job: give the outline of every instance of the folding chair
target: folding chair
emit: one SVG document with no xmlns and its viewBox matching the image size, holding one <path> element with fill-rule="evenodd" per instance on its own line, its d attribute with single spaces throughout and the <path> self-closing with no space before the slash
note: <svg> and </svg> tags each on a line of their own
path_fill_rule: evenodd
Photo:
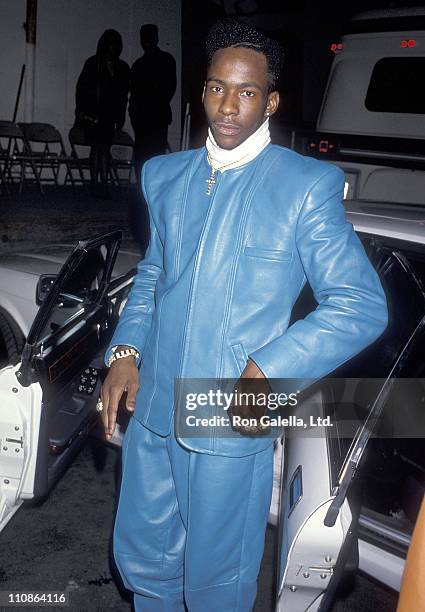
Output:
<svg viewBox="0 0 425 612">
<path fill-rule="evenodd" d="M 82 185 L 86 184 L 86 180 L 84 175 L 84 171 L 90 172 L 90 162 L 89 157 L 83 157 L 79 156 L 76 147 L 90 147 L 90 145 L 85 138 L 84 131 L 80 128 L 74 126 L 69 130 L 68 138 L 71 149 L 71 165 L 78 170 L 79 178 Z"/>
<path fill-rule="evenodd" d="M 9 121 L 0 121 L 0 158 L 1 180 L 5 187 L 7 192 L 9 192 L 8 184 L 15 184 L 16 178 L 19 182 L 19 193 L 21 193 L 24 184 L 30 180 L 27 176 L 27 169 L 30 169 L 33 175 L 32 181 L 37 183 L 41 193 L 44 194 L 39 174 L 33 157 L 29 149 L 23 132 L 19 125 Z"/>
<path fill-rule="evenodd" d="M 121 187 L 123 182 L 128 186 L 131 182 L 132 174 L 135 168 L 134 153 L 134 142 L 130 135 L 124 130 L 116 131 L 111 150 L 111 155 L 110 164 L 113 177 L 118 187 Z M 124 180 L 120 175 L 120 170 L 124 175 Z"/>
<path fill-rule="evenodd" d="M 9 194 L 10 196 L 10 191 L 5 177 L 3 171 L 2 165 L 1 152 L 0 155 L 0 186 L 4 188 L 8 196 Z"/>
<path fill-rule="evenodd" d="M 57 188 L 59 185 L 58 179 L 61 166 L 65 166 L 66 172 L 64 181 L 65 185 L 69 179 L 74 189 L 75 183 L 72 171 L 72 158 L 67 155 L 60 132 L 53 125 L 46 123 L 24 123 L 20 124 L 26 140 L 28 149 L 39 172 L 40 180 L 49 183 L 54 183 Z M 43 176 L 44 169 L 50 171 L 50 176 Z"/>
<path fill-rule="evenodd" d="M 114 139 L 111 150 L 110 164 L 108 181 L 121 187 L 123 181 L 118 171 L 124 171 L 126 175 L 124 179 L 124 183 L 130 183 L 134 166 L 134 142 L 130 135 L 126 132 L 121 130 L 115 133 Z M 82 181 L 85 181 L 84 176 L 84 171 L 90 171 L 90 160 L 88 156 L 83 157 L 78 154 L 77 148 L 92 146 L 85 139 L 84 131 L 80 128 L 73 126 L 69 133 L 69 140 L 71 148 L 71 155 L 77 165 L 78 165 Z"/>
</svg>

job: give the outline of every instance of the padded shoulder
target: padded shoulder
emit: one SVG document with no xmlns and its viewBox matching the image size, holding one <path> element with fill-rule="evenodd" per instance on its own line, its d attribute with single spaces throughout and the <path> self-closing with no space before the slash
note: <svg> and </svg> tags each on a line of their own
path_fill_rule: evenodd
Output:
<svg viewBox="0 0 425 612">
<path fill-rule="evenodd" d="M 205 147 L 198 149 L 171 153 L 153 157 L 144 164 L 142 175 L 144 178 L 144 187 L 149 195 L 150 187 L 160 182 L 167 182 L 172 181 L 183 176 L 185 172 L 189 170 L 192 164 L 200 161 L 205 151 Z"/>
<path fill-rule="evenodd" d="M 267 163 L 270 167 L 271 173 L 280 173 L 283 164 L 287 168 L 289 167 L 293 173 L 297 173 L 301 180 L 303 177 L 311 185 L 322 176 L 334 172 L 336 176 L 343 176 L 343 172 L 339 167 L 334 164 L 320 160 L 307 156 L 302 155 L 290 149 L 277 145 L 271 145 L 267 155 Z"/>
</svg>

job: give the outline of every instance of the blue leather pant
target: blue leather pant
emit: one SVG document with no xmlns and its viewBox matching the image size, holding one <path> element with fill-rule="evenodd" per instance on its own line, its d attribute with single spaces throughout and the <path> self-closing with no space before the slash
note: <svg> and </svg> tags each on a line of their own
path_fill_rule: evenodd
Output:
<svg viewBox="0 0 425 612">
<path fill-rule="evenodd" d="M 116 562 L 126 587 L 135 593 L 134 602 L 136 611 L 172 612 L 185 610 L 185 605 L 190 612 L 249 612 L 253 607 L 257 589 L 256 583 L 261 561 L 272 489 L 273 457 L 273 445 L 258 454 L 238 458 L 206 455 L 189 451 L 180 445 L 173 436 L 162 437 L 150 431 L 133 417 L 130 421 L 123 445 L 123 477 L 114 533 L 114 553 Z"/>
</svg>

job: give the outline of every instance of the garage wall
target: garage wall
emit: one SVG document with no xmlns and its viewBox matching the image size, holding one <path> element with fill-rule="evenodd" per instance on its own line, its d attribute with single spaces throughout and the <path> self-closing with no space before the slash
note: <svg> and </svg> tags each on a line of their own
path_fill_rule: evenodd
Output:
<svg viewBox="0 0 425 612">
<path fill-rule="evenodd" d="M 115 28 L 122 34 L 124 47 L 121 58 L 130 64 L 142 54 L 139 41 L 139 28 L 142 23 L 152 22 L 159 26 L 160 47 L 174 55 L 177 65 L 178 87 L 172 103 L 173 113 L 173 123 L 169 131 L 169 141 L 173 150 L 178 149 L 180 141 L 181 29 L 181 0 L 88 0 L 38 0 L 37 39 L 35 62 L 35 88 L 34 121 L 53 123 L 61 132 L 67 145 L 67 134 L 74 121 L 75 86 L 84 61 L 95 52 L 98 39 L 106 28 Z M 26 0 L 0 0 L 0 119 L 12 119 L 15 100 L 22 65 L 25 61 L 25 33 L 22 26 L 26 17 Z M 25 121 L 25 92 L 23 90 L 17 120 Z M 128 118 L 125 128 L 132 133 Z"/>
<path fill-rule="evenodd" d="M 18 86 L 21 67 L 25 60 L 25 34 L 22 25 L 25 20 L 25 6 L 26 4 L 24 0 L 0 0 L 0 119 L 12 120 L 16 94 Z M 23 119 L 22 114 L 19 118 Z"/>
</svg>

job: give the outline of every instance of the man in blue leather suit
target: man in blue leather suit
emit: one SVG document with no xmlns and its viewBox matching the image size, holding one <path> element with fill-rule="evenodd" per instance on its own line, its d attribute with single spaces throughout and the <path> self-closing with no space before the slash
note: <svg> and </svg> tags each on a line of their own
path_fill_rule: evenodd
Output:
<svg viewBox="0 0 425 612">
<path fill-rule="evenodd" d="M 151 241 L 105 358 L 111 369 L 102 389 L 103 419 L 107 437 L 113 432 L 119 398 L 127 388 L 127 408 L 134 412 L 123 443 L 123 476 L 114 534 L 114 555 L 125 585 L 134 592 L 135 610 L 209 612 L 247 612 L 253 608 L 272 488 L 273 438 L 266 436 L 208 436 L 186 439 L 173 433 L 173 378 L 211 379 L 236 378 L 322 378 L 377 338 L 386 327 L 386 301 L 380 282 L 350 224 L 345 221 L 342 199 L 344 177 L 339 168 L 270 144 L 268 122 L 280 100 L 275 86 L 281 61 L 280 47 L 247 25 L 226 19 L 212 27 L 207 40 L 208 73 L 202 97 L 210 129 L 205 148 L 152 158 L 143 166 L 141 180 L 150 215 Z M 319 306 L 305 318 L 288 327 L 293 306 L 307 279 Z"/>
</svg>

